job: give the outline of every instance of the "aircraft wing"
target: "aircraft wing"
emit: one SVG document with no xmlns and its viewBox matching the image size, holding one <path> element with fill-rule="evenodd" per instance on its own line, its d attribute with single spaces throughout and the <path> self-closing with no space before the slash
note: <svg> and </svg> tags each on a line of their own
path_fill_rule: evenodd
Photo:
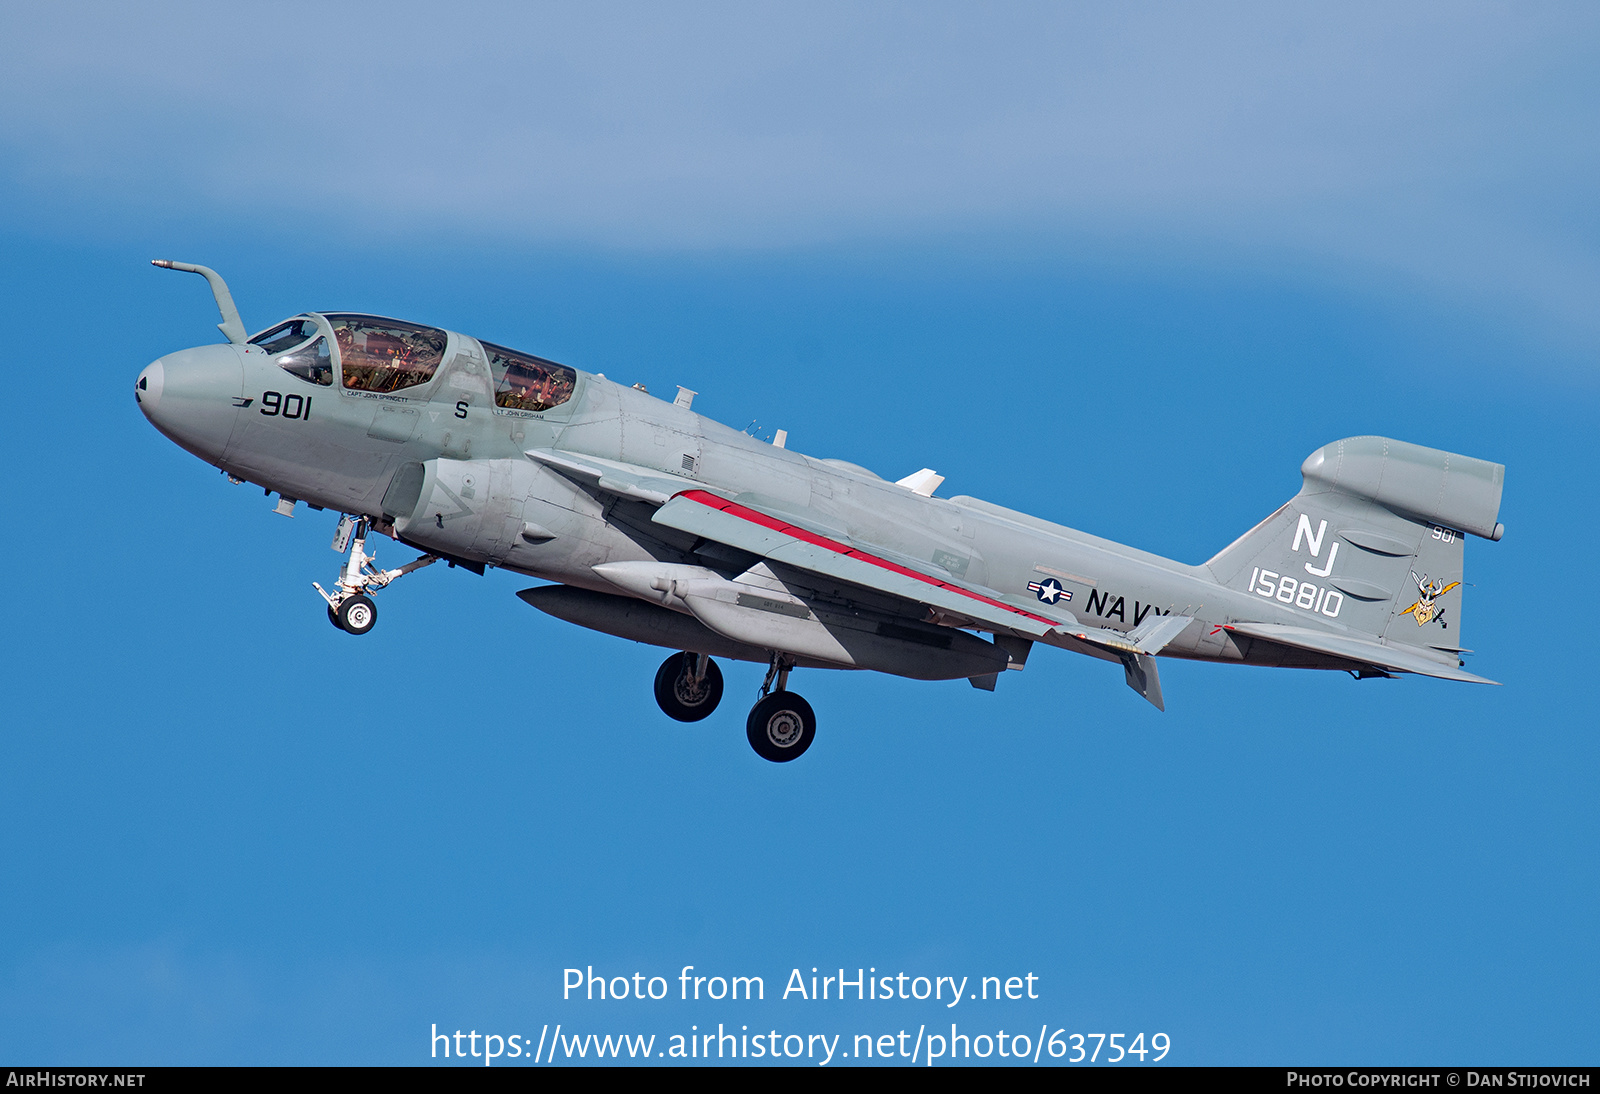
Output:
<svg viewBox="0 0 1600 1094">
<path fill-rule="evenodd" d="M 524 451 L 527 457 L 575 481 L 595 486 L 610 493 L 660 506 L 682 490 L 686 484 L 683 479 L 658 471 L 619 461 L 545 448 L 535 448 Z"/>
<path fill-rule="evenodd" d="M 687 489 L 669 500 L 653 515 L 656 522 L 791 566 L 919 603 L 943 612 L 971 619 L 985 629 L 995 629 L 1031 638 L 1042 638 L 1058 630 L 1082 631 L 1071 614 L 1058 609 L 1049 614 L 1005 604 L 994 591 L 925 572 L 876 552 L 803 528 L 783 516 L 764 512 L 700 489 Z"/>
<path fill-rule="evenodd" d="M 623 462 L 547 449 L 530 449 L 526 456 L 572 479 L 615 494 L 660 506 L 652 518 L 657 523 L 742 550 L 784 565 L 890 595 L 968 621 L 977 629 L 1012 634 L 1122 663 L 1130 687 L 1160 709 L 1165 709 L 1154 655 L 1193 621 L 1187 616 L 1155 617 L 1127 634 L 1080 623 L 1074 615 L 1058 606 L 1026 608 L 1006 603 L 995 590 L 922 569 L 916 560 L 895 557 L 893 552 L 845 541 L 844 534 L 803 519 L 757 509 L 696 485 L 686 490 L 682 479 Z"/>
<path fill-rule="evenodd" d="M 1251 637 L 1381 668 L 1457 681 L 1490 684 L 1499 683 L 1466 672 L 1451 664 L 1442 663 L 1422 653 L 1364 638 L 1342 635 L 1279 624 L 1240 622 L 1226 625 L 1225 629 Z"/>
<path fill-rule="evenodd" d="M 571 479 L 625 497 L 661 506 L 654 517 L 657 522 L 793 566 L 911 600 L 1011 632 L 1037 639 L 1062 626 L 1076 627 L 1076 618 L 1063 611 L 1053 618 L 1002 603 L 995 592 L 937 576 L 803 527 L 790 520 L 735 503 L 700 486 L 685 491 L 682 479 L 635 465 L 599 457 L 544 448 L 527 449 L 525 456 Z"/>
</svg>

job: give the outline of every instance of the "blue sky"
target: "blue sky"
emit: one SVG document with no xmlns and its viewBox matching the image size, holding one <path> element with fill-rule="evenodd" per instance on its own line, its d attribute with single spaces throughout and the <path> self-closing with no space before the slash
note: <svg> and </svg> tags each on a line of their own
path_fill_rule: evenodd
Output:
<svg viewBox="0 0 1600 1094">
<path fill-rule="evenodd" d="M 1593 681 L 1581 620 L 1591 543 L 1600 284 L 1594 198 L 1600 26 L 1585 6 L 1387 5 L 1323 15 L 1264 6 L 835 7 L 541 8 L 253 7 L 64 5 L 0 15 L 14 57 L 0 74 L 0 283 L 13 376 L 5 729 L 0 744 L 0 1063 L 423 1062 L 429 1026 L 538 1035 L 541 1026 L 666 1035 L 717 1022 L 853 1036 L 951 1020 L 973 1028 L 1164 1031 L 1181 1063 L 1594 1063 L 1599 963 Z M 801 763 L 766 765 L 741 738 L 759 671 L 730 665 L 724 710 L 694 727 L 660 717 L 648 689 L 661 652 L 558 623 L 515 600 L 526 579 L 430 569 L 382 593 L 380 627 L 359 641 L 329 629 L 309 582 L 334 576 L 330 514 L 281 516 L 151 430 L 128 395 L 145 362 L 216 336 L 203 286 L 148 267 L 159 256 L 221 268 L 252 330 L 306 307 L 368 310 L 440 324 L 662 390 L 696 388 L 696 410 L 895 477 L 931 465 L 966 492 L 1189 562 L 1204 560 L 1295 492 L 1299 460 L 1330 439 L 1374 432 L 1506 463 L 1505 540 L 1467 545 L 1469 667 L 1504 688 L 1167 663 L 1159 715 L 1102 663 L 1043 649 L 993 693 L 858 674 L 796 674 L 822 723 Z M 559 974 L 570 965 L 675 977 L 682 965 L 784 981 L 792 967 L 1041 976 L 1041 999 L 949 1014 L 923 1005 L 562 1003 Z"/>
</svg>

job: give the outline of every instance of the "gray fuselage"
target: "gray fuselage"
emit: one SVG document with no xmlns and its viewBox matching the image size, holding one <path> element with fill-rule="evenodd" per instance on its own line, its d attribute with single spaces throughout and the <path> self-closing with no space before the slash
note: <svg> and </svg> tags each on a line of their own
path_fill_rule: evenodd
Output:
<svg viewBox="0 0 1600 1094">
<path fill-rule="evenodd" d="M 692 537 L 652 523 L 650 506 L 574 480 L 523 454 L 533 449 L 615 460 L 682 481 L 684 490 L 701 484 L 844 542 L 862 544 L 1030 609 L 1045 602 L 1093 627 L 1128 632 L 1154 613 L 1193 616 L 1195 621 L 1163 648 L 1164 656 L 1342 668 L 1307 654 L 1231 634 L 1221 626 L 1239 618 L 1343 631 L 1341 622 L 1257 595 L 1249 570 L 1222 585 L 1207 567 L 1186 565 L 974 499 L 926 497 L 853 465 L 776 447 L 645 393 L 578 370 L 569 398 L 544 411 L 497 406 L 494 368 L 482 342 L 444 331 L 449 339 L 432 379 L 395 392 L 349 390 L 335 368 L 318 382 L 285 370 L 274 355 L 255 345 L 214 345 L 174 353 L 150 365 L 140 377 L 141 406 L 154 424 L 181 446 L 232 476 L 317 507 L 362 516 L 411 545 L 458 561 L 504 568 L 578 588 L 618 593 L 594 567 L 629 562 L 708 566 L 737 574 L 749 559 L 719 559 Z M 407 467 L 432 466 L 452 501 L 449 512 L 396 512 L 392 503 Z M 782 583 L 803 598 L 856 601 L 892 614 L 897 605 L 855 592 L 785 578 Z M 1054 644 L 1114 660 L 1069 638 Z M 327 317 L 306 313 L 305 322 L 327 330 Z M 405 504 L 418 506 L 419 478 Z"/>
</svg>

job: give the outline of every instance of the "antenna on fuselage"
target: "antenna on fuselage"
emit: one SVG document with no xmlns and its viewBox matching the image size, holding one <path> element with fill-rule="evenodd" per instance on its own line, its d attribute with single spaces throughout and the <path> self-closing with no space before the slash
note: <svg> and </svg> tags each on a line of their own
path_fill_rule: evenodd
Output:
<svg viewBox="0 0 1600 1094">
<path fill-rule="evenodd" d="M 217 327 L 231 343 L 240 344 L 247 342 L 247 333 L 226 282 L 216 271 L 204 266 L 168 260 L 152 260 L 152 266 L 199 274 L 205 277 L 211 289 L 223 320 Z"/>
</svg>

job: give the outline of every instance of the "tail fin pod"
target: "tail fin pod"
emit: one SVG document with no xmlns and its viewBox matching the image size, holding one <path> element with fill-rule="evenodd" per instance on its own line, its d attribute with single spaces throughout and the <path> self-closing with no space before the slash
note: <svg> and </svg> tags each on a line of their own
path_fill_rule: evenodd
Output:
<svg viewBox="0 0 1600 1094">
<path fill-rule="evenodd" d="M 1325 446 L 1307 458 L 1301 466 L 1304 483 L 1300 496 L 1313 492 L 1337 492 L 1371 500 L 1414 522 L 1456 529 L 1498 542 L 1504 530 L 1497 520 L 1503 489 L 1505 466 L 1400 441 L 1370 436 L 1345 439 Z"/>
<path fill-rule="evenodd" d="M 1312 454 L 1302 465 L 1303 485 L 1296 497 L 1206 564 L 1219 583 L 1369 634 L 1445 652 L 1460 649 L 1459 606 L 1449 611 L 1439 599 L 1456 594 L 1462 580 L 1463 531 L 1498 541 L 1504 529 L 1497 521 L 1505 473 L 1502 465 L 1379 437 L 1355 437 L 1332 443 Z"/>
</svg>

